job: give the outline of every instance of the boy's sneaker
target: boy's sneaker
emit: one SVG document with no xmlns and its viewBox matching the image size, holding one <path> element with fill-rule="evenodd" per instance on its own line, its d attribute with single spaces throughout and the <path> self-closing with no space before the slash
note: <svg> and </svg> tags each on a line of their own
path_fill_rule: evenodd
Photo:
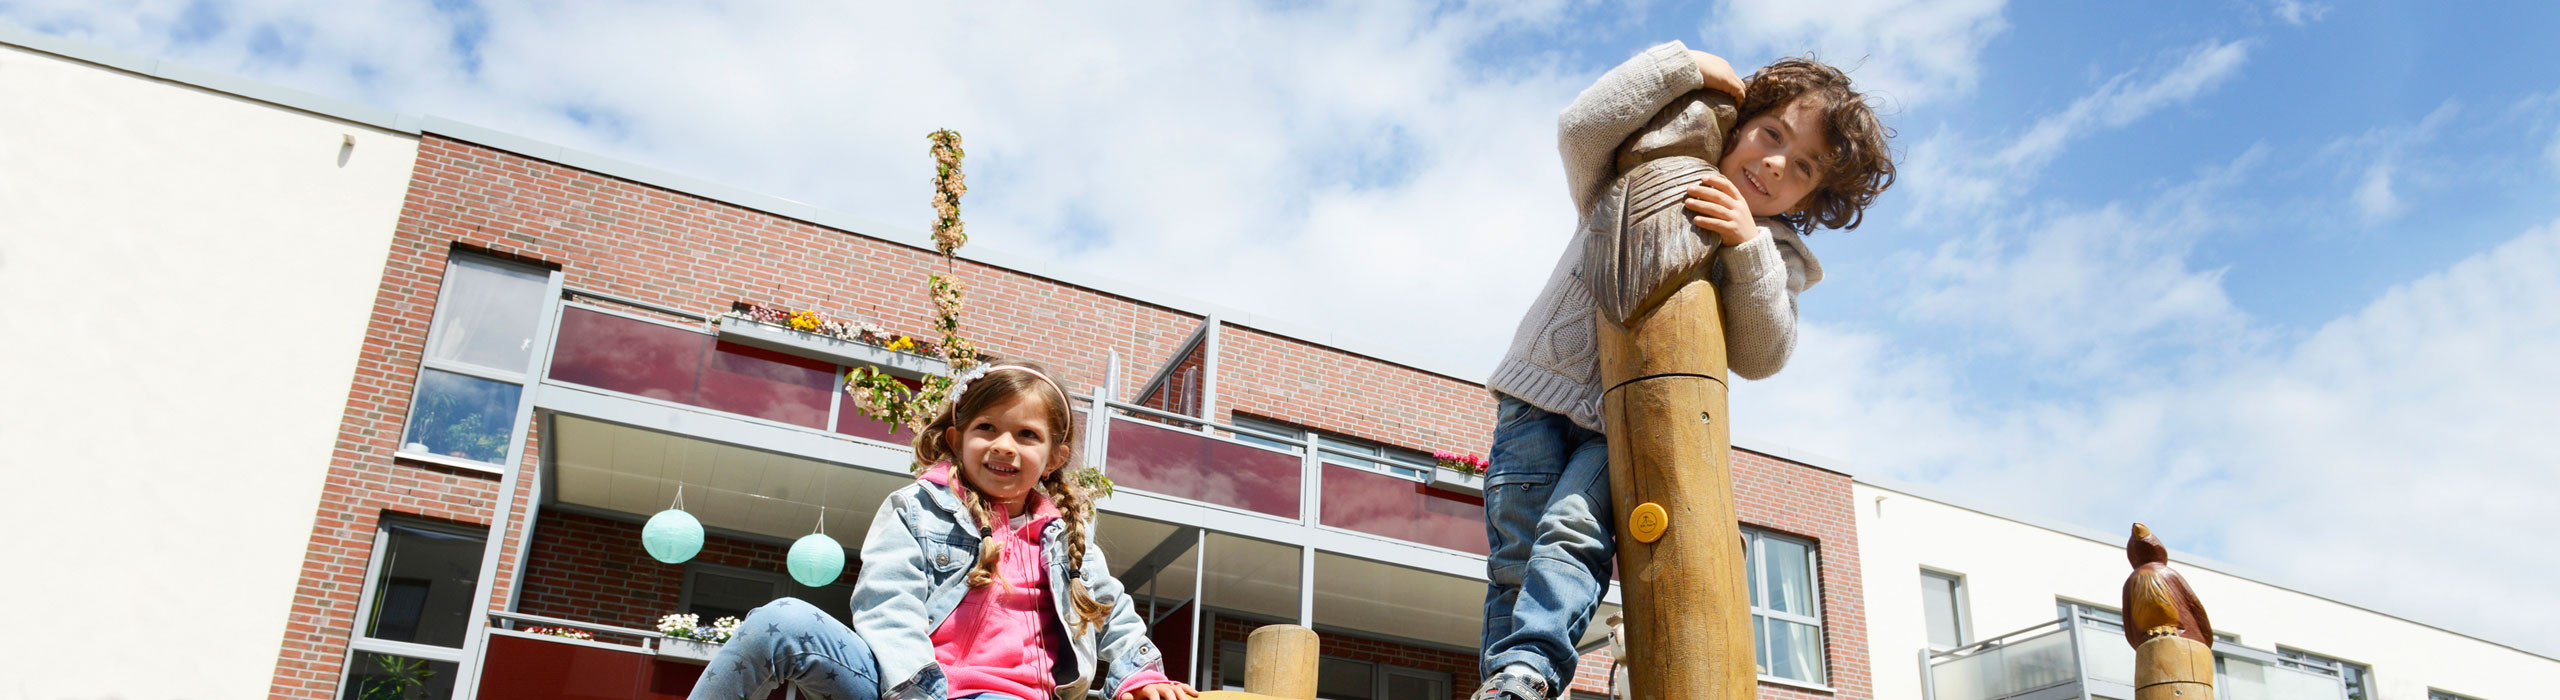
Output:
<svg viewBox="0 0 2560 700">
<path fill-rule="evenodd" d="M 1512 664 L 1504 667 L 1492 677 L 1487 679 L 1477 692 L 1471 696 L 1471 700 L 1548 700 L 1547 685 L 1543 677 L 1521 664 Z"/>
</svg>

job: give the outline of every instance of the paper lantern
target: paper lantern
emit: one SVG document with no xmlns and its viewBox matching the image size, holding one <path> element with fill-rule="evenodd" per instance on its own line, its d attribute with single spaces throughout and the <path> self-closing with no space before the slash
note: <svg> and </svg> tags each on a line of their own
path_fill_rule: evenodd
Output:
<svg viewBox="0 0 2560 700">
<path fill-rule="evenodd" d="M 787 556 L 787 568 L 793 579 L 805 586 L 822 587 L 835 582 L 843 572 L 845 561 L 843 548 L 838 542 L 823 534 L 811 534 L 796 541 L 789 550 Z"/>
<path fill-rule="evenodd" d="M 704 530 L 698 519 L 683 510 L 671 508 L 654 515 L 644 526 L 642 537 L 645 548 L 653 558 L 665 563 L 675 564 L 684 562 L 694 557 L 704 545 Z"/>
</svg>

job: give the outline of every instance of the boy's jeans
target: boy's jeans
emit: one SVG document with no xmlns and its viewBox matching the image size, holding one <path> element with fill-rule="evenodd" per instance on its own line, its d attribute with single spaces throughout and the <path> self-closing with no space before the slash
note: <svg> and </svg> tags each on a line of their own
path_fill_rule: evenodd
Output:
<svg viewBox="0 0 2560 700">
<path fill-rule="evenodd" d="M 1507 664 L 1524 663 L 1543 674 L 1552 695 L 1561 695 L 1579 660 L 1573 645 L 1584 632 L 1609 582 L 1615 554 L 1605 435 L 1577 426 L 1569 418 L 1502 395 L 1485 490 L 1489 555 L 1481 672 L 1488 678 Z"/>
</svg>

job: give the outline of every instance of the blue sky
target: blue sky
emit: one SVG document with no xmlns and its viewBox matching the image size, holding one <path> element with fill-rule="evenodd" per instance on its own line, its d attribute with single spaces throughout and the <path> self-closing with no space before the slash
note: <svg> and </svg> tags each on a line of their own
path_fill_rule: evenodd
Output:
<svg viewBox="0 0 2560 700">
<path fill-rule="evenodd" d="M 404 112 L 443 116 L 882 221 L 925 224 L 929 169 L 921 135 L 948 126 L 969 137 L 973 242 L 1040 256 L 1352 338 L 1472 378 L 1487 372 L 1574 223 L 1553 156 L 1553 115 L 1596 75 L 1648 45 L 1673 38 L 1749 67 L 1806 50 L 1843 65 L 1888 108 L 1903 176 L 1858 230 L 1813 236 L 1829 278 L 1802 298 L 1803 343 L 1786 373 L 1736 388 L 1738 436 L 1822 454 L 1860 475 L 1915 482 L 2017 513 L 2113 533 L 2142 518 L 2181 549 L 2236 563 L 2267 578 L 2549 654 L 2560 653 L 2560 549 L 2500 534 L 2560 531 L 2560 516 L 2540 500 L 2560 459 L 2549 400 L 2560 391 L 2560 70 L 2560 7 L 2545 3 L 2004 3 L 1997 0 L 1734 0 L 1705 3 L 1129 3 L 1064 15 L 1048 8 L 681 4 L 0 1 L 0 21 Z M 2389 560 L 2428 584 L 2369 574 Z"/>
</svg>

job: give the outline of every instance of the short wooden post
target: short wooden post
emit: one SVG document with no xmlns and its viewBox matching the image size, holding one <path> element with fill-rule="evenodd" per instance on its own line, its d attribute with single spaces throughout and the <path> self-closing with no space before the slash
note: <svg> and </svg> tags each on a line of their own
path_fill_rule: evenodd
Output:
<svg viewBox="0 0 2560 700">
<path fill-rule="evenodd" d="M 1627 638 L 1628 697 L 1638 700 L 1749 700 L 1757 696 L 1756 665 L 1741 542 L 1731 487 L 1726 353 L 1717 294 L 1711 283 L 1693 278 L 1650 311 L 1623 325 L 1603 316 L 1598 325 L 1604 420 L 1610 429 L 1608 444 Z"/>
<path fill-rule="evenodd" d="M 2136 700 L 2214 700 L 2214 656 L 2209 646 L 2195 640 L 2177 636 L 2160 636 L 2148 640 L 2136 648 Z"/>
<path fill-rule="evenodd" d="M 1203 700 L 1316 700 L 1318 684 L 1319 637 L 1309 629 L 1298 625 L 1276 624 L 1258 628 L 1249 635 L 1247 644 L 1244 691 L 1210 691 L 1202 693 Z"/>
</svg>

